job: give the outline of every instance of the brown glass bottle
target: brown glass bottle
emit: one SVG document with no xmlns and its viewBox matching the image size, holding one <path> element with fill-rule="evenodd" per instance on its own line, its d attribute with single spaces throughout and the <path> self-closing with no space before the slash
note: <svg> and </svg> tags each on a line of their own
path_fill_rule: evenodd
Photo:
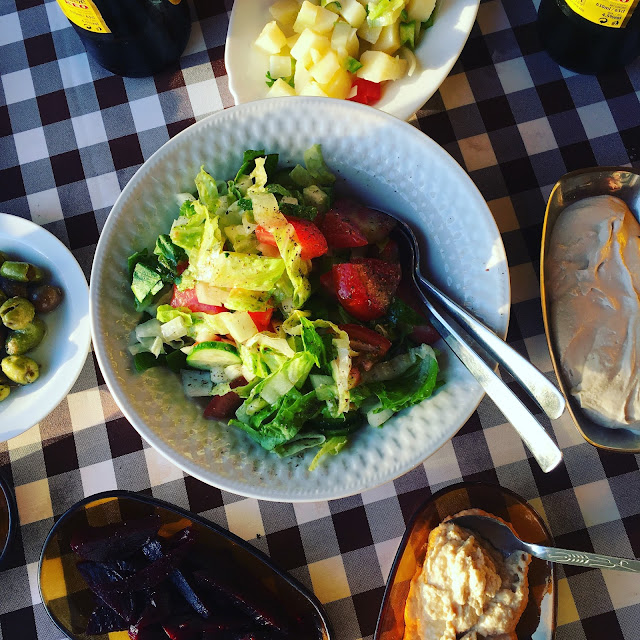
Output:
<svg viewBox="0 0 640 640">
<path fill-rule="evenodd" d="M 622 67 L 640 55 L 640 6 L 637 0 L 610 0 L 598 3 L 593 0 L 587 0 L 579 3 L 587 8 L 584 12 L 592 18 L 588 19 L 570 7 L 577 2 L 562 0 L 541 0 L 538 13 L 538 31 L 542 44 L 552 58 L 563 67 L 579 73 L 594 74 Z M 603 5 L 612 5 L 614 12 L 603 9 Z M 615 10 L 620 11 L 621 19 L 617 17 Z M 626 10 L 626 15 L 621 14 Z"/>
<path fill-rule="evenodd" d="M 191 23 L 187 0 L 57 0 L 60 6 L 84 44 L 86 50 L 101 66 L 118 75 L 136 77 L 148 76 L 160 71 L 179 59 L 189 39 Z"/>
</svg>

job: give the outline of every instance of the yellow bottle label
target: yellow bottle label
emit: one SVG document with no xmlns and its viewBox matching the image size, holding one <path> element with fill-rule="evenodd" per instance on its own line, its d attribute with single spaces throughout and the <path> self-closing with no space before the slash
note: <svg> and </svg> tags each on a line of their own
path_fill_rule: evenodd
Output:
<svg viewBox="0 0 640 640">
<path fill-rule="evenodd" d="M 622 28 L 626 26 L 639 0 L 565 0 L 566 4 L 576 13 L 582 17 L 596 24 L 612 28 Z"/>
<path fill-rule="evenodd" d="M 66 17 L 73 23 L 79 27 L 91 32 L 98 33 L 111 33 L 100 12 L 92 0 L 57 0 L 58 3 Z"/>
</svg>

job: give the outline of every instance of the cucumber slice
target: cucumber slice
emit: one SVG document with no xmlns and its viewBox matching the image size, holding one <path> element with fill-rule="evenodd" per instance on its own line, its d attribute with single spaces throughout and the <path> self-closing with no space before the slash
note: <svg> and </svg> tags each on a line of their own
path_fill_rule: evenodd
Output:
<svg viewBox="0 0 640 640">
<path fill-rule="evenodd" d="M 241 364 L 241 359 L 236 348 L 228 343 L 219 341 L 197 343 L 187 357 L 187 364 L 192 367 L 198 369 L 208 370 L 215 366 L 227 366 L 237 364 Z"/>
</svg>

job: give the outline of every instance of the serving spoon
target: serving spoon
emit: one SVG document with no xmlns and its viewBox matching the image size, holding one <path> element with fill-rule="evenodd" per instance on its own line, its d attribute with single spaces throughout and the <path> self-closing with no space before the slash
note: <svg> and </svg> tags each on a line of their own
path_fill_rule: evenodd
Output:
<svg viewBox="0 0 640 640">
<path fill-rule="evenodd" d="M 413 231 L 404 221 L 392 216 L 396 221 L 410 262 L 410 275 L 423 303 L 430 312 L 434 326 L 455 354 L 475 378 L 516 430 L 535 458 L 544 472 L 549 472 L 559 464 L 562 458 L 562 453 L 549 435 L 526 407 L 474 349 L 471 341 L 453 326 L 432 303 L 431 298 L 444 307 L 448 312 L 482 347 L 511 373 L 514 378 L 540 406 L 549 417 L 556 418 L 563 413 L 565 405 L 564 397 L 545 376 L 492 331 L 443 293 L 422 275 L 420 268 L 420 255 L 417 240 Z"/>
<path fill-rule="evenodd" d="M 640 573 L 640 560 L 621 558 L 579 551 L 570 550 L 527 543 L 518 538 L 507 525 L 491 517 L 475 515 L 466 515 L 453 518 L 448 521 L 479 535 L 490 543 L 506 557 L 516 551 L 523 551 L 543 560 L 564 564 L 581 566 L 589 568 L 611 569 L 621 571 Z"/>
</svg>

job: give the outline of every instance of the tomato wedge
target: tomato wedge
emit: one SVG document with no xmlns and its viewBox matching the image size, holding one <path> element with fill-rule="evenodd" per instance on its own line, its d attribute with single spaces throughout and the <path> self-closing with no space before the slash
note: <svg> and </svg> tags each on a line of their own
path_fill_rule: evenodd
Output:
<svg viewBox="0 0 640 640">
<path fill-rule="evenodd" d="M 327 241 L 318 227 L 311 221 L 293 217 L 287 217 L 287 220 L 294 228 L 297 240 L 302 245 L 301 259 L 308 260 L 324 255 L 328 249 Z M 259 224 L 255 231 L 258 241 L 264 244 L 272 246 L 276 246 L 274 235 Z"/>
<path fill-rule="evenodd" d="M 374 320 L 384 315 L 395 293 L 401 278 L 401 269 L 399 264 L 392 263 L 377 259 L 366 258 L 352 260 L 352 262 L 334 265 L 332 271 L 338 299 L 344 308 L 357 319 L 364 321 Z"/>
<path fill-rule="evenodd" d="M 250 316 L 257 328 L 259 332 L 266 331 L 272 329 L 271 323 L 271 319 L 273 312 L 273 308 L 266 309 L 268 310 L 257 312 L 248 312 Z"/>
<path fill-rule="evenodd" d="M 213 396 L 204 411 L 203 416 L 208 419 L 213 419 L 228 420 L 234 415 L 236 411 L 244 401 L 237 393 L 231 391 L 223 396 Z M 235 388 L 239 386 L 244 386 L 248 382 L 242 377 L 240 377 L 230 383 L 231 388 Z"/>
<path fill-rule="evenodd" d="M 352 248 L 367 245 L 368 241 L 365 235 L 352 223 L 341 215 L 342 213 L 333 209 L 325 214 L 321 225 L 321 229 L 328 244 L 332 249 Z"/>
<path fill-rule="evenodd" d="M 384 356 L 391 347 L 391 343 L 387 338 L 376 331 L 368 328 L 361 325 L 348 323 L 350 324 L 339 324 L 339 328 L 343 330 L 348 334 L 351 347 L 355 352 L 373 354 L 379 357 Z"/>
<path fill-rule="evenodd" d="M 430 345 L 435 343 L 440 337 L 435 328 L 430 325 L 418 325 L 420 326 L 415 326 L 409 336 L 411 340 L 418 344 L 426 344 Z"/>
<path fill-rule="evenodd" d="M 375 210 L 349 199 L 340 199 L 334 205 L 331 211 L 335 212 L 345 221 L 356 227 L 361 234 L 365 237 L 368 243 L 372 244 L 381 242 L 387 239 L 390 232 L 396 225 L 395 219 L 385 213 Z"/>
<path fill-rule="evenodd" d="M 203 312 L 212 314 L 216 314 L 227 310 L 224 306 L 217 306 L 200 303 L 197 297 L 195 288 L 187 289 L 180 291 L 174 284 L 173 295 L 170 303 L 174 308 L 182 307 L 187 308 L 193 312 Z"/>
<path fill-rule="evenodd" d="M 356 77 L 353 80 L 352 86 L 356 88 L 356 95 L 347 99 L 349 100 L 369 105 L 373 104 L 380 99 L 381 93 L 381 84 Z"/>
</svg>

